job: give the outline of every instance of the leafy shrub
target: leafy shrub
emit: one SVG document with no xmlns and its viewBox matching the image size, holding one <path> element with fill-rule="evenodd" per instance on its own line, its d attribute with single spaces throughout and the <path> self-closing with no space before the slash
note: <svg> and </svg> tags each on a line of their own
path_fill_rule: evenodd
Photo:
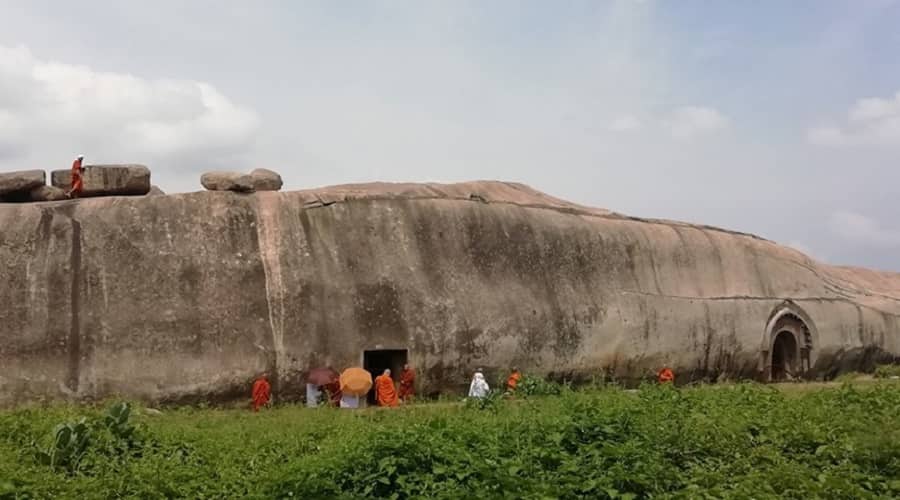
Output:
<svg viewBox="0 0 900 500">
<path fill-rule="evenodd" d="M 877 365 L 874 374 L 875 378 L 881 378 L 888 379 L 894 377 L 900 377 L 900 365 L 896 364 L 889 364 L 885 365 Z"/>
<path fill-rule="evenodd" d="M 70 473 L 78 471 L 84 459 L 92 447 L 108 455 L 125 453 L 136 447 L 135 428 L 130 421 L 131 407 L 128 403 L 122 402 L 110 407 L 106 415 L 101 419 L 90 419 L 83 417 L 74 422 L 61 423 L 54 428 L 49 445 L 45 448 L 35 450 L 35 457 L 38 462 L 51 467 L 64 469 Z"/>
<path fill-rule="evenodd" d="M 131 407 L 127 402 L 120 402 L 109 408 L 108 413 L 104 419 L 104 423 L 113 436 L 117 439 L 124 441 L 131 442 L 134 436 L 135 431 L 135 427 L 130 423 Z"/>
<path fill-rule="evenodd" d="M 562 391 L 564 386 L 560 384 L 543 378 L 530 375 L 524 375 L 518 383 L 514 394 L 526 397 L 533 396 L 538 396 L 559 395 Z"/>
<path fill-rule="evenodd" d="M 70 472 L 76 472 L 88 448 L 90 442 L 92 430 L 85 418 L 81 418 L 77 422 L 60 424 L 54 429 L 52 441 L 47 448 L 36 452 L 36 458 L 40 463 L 55 468 L 62 468 Z"/>
</svg>

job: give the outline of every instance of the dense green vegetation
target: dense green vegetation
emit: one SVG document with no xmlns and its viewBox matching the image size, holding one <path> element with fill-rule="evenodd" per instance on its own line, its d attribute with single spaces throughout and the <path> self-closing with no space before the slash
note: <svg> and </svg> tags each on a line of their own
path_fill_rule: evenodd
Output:
<svg viewBox="0 0 900 500">
<path fill-rule="evenodd" d="M 363 497 L 506 498 L 895 498 L 900 496 L 900 384 L 887 382 L 786 393 L 769 386 L 746 384 L 681 389 L 648 386 L 633 393 L 611 388 L 575 392 L 563 387 L 557 395 L 491 399 L 487 404 L 428 403 L 392 410 L 343 410 L 284 407 L 256 414 L 243 410 L 180 408 L 155 415 L 137 406 L 130 414 L 125 406 L 27 408 L 0 413 L 0 498 L 170 498 L 359 498 Z M 544 387 L 533 392 L 558 392 Z"/>
<path fill-rule="evenodd" d="M 885 378 L 900 377 L 900 365 L 878 365 L 873 373 L 876 378 Z"/>
</svg>

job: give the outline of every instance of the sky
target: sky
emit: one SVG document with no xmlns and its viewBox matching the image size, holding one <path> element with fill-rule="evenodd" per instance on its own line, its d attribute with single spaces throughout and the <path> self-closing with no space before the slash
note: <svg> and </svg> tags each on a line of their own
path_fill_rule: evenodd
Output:
<svg viewBox="0 0 900 500">
<path fill-rule="evenodd" d="M 132 2 L 85 0 L 77 2 L 0 0 L 0 170 L 68 168 L 74 155 L 84 154 L 88 163 L 144 163 L 152 168 L 153 182 L 168 192 L 196 191 L 202 171 L 268 168 L 281 172 L 287 190 L 365 181 L 454 181 L 489 179 L 521 182 L 558 197 L 627 214 L 709 224 L 752 233 L 789 245 L 827 263 L 900 270 L 900 0 L 761 0 L 752 2 L 687 0 L 497 1 L 176 1 Z"/>
</svg>

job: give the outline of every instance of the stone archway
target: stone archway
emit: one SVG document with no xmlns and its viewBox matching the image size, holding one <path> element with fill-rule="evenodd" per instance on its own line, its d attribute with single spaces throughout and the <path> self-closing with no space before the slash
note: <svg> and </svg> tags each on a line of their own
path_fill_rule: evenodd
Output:
<svg viewBox="0 0 900 500">
<path fill-rule="evenodd" d="M 774 310 L 767 323 L 761 347 L 762 372 L 764 379 L 770 381 L 800 378 L 810 370 L 815 362 L 818 333 L 810 317 L 798 306 L 789 300 L 780 305 Z"/>
<path fill-rule="evenodd" d="M 799 356 L 798 344 L 793 333 L 787 330 L 782 330 L 776 334 L 772 349 L 771 380 L 783 380 L 792 379 L 797 376 L 799 367 L 797 363 Z"/>
</svg>

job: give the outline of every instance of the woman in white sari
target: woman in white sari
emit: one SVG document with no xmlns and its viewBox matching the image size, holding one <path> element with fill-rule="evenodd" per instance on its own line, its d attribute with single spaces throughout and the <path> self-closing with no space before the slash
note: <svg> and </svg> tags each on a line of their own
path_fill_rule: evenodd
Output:
<svg viewBox="0 0 900 500">
<path fill-rule="evenodd" d="M 485 379 L 483 374 L 480 371 L 476 372 L 470 385 L 468 396 L 475 398 L 482 398 L 486 397 L 490 389 L 488 384 Z"/>
</svg>

